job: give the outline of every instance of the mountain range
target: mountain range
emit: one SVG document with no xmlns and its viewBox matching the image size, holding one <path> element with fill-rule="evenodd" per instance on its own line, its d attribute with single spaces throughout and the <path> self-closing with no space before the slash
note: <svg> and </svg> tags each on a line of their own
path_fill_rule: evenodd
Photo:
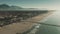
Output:
<svg viewBox="0 0 60 34">
<path fill-rule="evenodd" d="M 0 9 L 22 9 L 22 7 L 16 6 L 10 6 L 6 4 L 1 4 L 0 7 Z"/>
</svg>

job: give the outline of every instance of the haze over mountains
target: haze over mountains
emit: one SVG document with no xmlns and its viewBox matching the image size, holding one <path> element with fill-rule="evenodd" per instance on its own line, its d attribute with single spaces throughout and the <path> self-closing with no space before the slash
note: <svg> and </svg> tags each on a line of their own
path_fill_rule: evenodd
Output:
<svg viewBox="0 0 60 34">
<path fill-rule="evenodd" d="M 48 9 L 44 9 L 40 8 L 42 9 L 36 8 L 24 8 L 19 6 L 11 5 L 11 6 L 7 4 L 0 4 L 0 10 L 5 10 L 3 11 L 8 10 L 25 10 L 23 11 L 28 10 L 28 11 L 33 10 L 46 10 Z"/>
</svg>

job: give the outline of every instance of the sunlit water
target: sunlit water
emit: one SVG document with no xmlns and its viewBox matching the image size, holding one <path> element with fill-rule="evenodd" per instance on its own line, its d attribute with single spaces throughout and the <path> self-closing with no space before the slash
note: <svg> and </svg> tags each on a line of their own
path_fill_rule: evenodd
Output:
<svg viewBox="0 0 60 34">
<path fill-rule="evenodd" d="M 53 26 L 45 25 L 41 25 L 37 32 L 35 33 L 38 34 L 60 34 L 60 27 Z M 60 11 L 57 11 L 55 12 L 48 18 L 47 19 L 44 23 L 48 24 L 59 25 L 60 25 Z"/>
</svg>

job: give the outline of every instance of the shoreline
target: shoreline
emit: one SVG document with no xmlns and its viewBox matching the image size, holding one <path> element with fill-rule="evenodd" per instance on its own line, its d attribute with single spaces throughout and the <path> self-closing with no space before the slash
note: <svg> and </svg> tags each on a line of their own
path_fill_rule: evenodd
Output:
<svg viewBox="0 0 60 34">
<path fill-rule="evenodd" d="M 38 30 L 40 25 L 38 21 L 37 22 L 36 21 L 34 26 L 33 25 L 31 29 L 27 30 L 26 32 L 23 32 L 23 34 L 25 33 L 25 34 L 35 34 L 36 31 Z M 48 16 L 47 18 L 50 16 L 50 13 L 47 15 Z M 44 20 L 44 18 L 46 18 L 46 16 L 43 18 L 42 20 Z M 49 15 L 49 16 L 48 15 Z M 40 21 L 41 21 L 41 20 Z"/>
<path fill-rule="evenodd" d="M 0 29 L 0 33 L 3 34 L 11 34 L 22 33 L 32 28 L 32 26 L 34 26 L 35 25 L 37 21 L 43 20 L 43 19 L 48 16 L 53 12 L 49 12 L 45 14 L 41 14 L 35 17 L 31 18 L 28 19 L 19 23 L 15 23 L 5 26 L 1 28 Z"/>
</svg>

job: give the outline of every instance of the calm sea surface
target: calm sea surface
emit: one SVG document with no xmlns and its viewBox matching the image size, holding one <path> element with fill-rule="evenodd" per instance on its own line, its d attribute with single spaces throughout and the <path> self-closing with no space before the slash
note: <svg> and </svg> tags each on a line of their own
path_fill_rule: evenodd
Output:
<svg viewBox="0 0 60 34">
<path fill-rule="evenodd" d="M 54 25 L 60 25 L 60 11 L 56 11 L 48 18 L 47 19 L 47 20 L 42 23 L 48 24 L 52 24 L 52 25 L 42 25 L 41 23 L 41 25 L 37 32 L 35 33 L 38 34 L 60 34 L 60 27 L 55 26 L 51 26 Z"/>
</svg>

